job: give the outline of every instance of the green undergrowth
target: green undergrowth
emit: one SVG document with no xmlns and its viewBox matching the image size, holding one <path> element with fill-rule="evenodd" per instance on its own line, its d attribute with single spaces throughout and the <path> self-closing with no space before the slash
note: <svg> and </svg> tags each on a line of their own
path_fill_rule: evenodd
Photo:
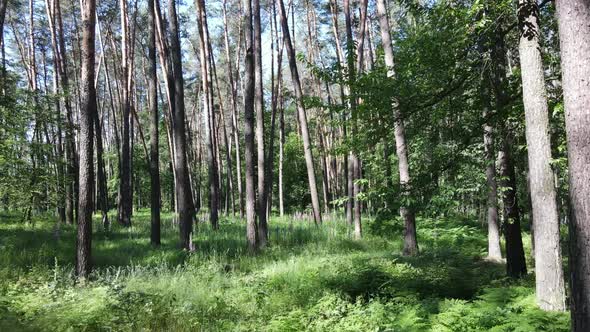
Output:
<svg viewBox="0 0 590 332">
<path fill-rule="evenodd" d="M 367 221 L 363 240 L 354 242 L 343 220 L 329 220 L 318 228 L 308 221 L 274 218 L 270 222 L 270 245 L 257 255 L 250 255 L 246 250 L 244 222 L 230 218 L 222 219 L 220 231 L 212 231 L 208 225 L 201 223 L 194 239 L 197 249 L 194 253 L 179 252 L 176 228 L 169 213 L 163 216 L 162 246 L 154 249 L 149 243 L 149 211 L 137 211 L 132 229 L 116 226 L 108 233 L 103 231 L 96 219 L 93 243 L 93 259 L 95 270 L 90 280 L 80 284 L 74 281 L 72 263 L 74 258 L 75 228 L 63 224 L 58 228 L 52 218 L 39 218 L 25 225 L 16 215 L 0 215 L 0 331 L 345 331 L 569 331 L 569 315 L 565 313 L 544 313 L 535 306 L 533 276 L 517 281 L 504 278 L 504 266 L 483 261 L 487 244 L 483 227 L 475 222 L 454 218 L 418 220 L 421 255 L 409 258 L 401 256 L 400 223 L 394 220 Z"/>
</svg>

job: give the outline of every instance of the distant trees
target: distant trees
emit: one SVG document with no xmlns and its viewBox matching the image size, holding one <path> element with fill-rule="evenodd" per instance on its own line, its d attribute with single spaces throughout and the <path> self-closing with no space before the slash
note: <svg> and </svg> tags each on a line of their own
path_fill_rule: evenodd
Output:
<svg viewBox="0 0 590 332">
<path fill-rule="evenodd" d="M 350 237 L 359 240 L 367 229 L 403 229 L 403 255 L 418 255 L 416 216 L 477 219 L 488 224 L 487 258 L 502 262 L 501 235 L 505 237 L 507 274 L 517 278 L 527 274 L 522 231 L 532 226 L 537 302 L 543 310 L 566 310 L 565 291 L 560 242 L 560 218 L 570 214 L 573 326 L 576 331 L 589 330 L 590 279 L 588 211 L 589 177 L 588 89 L 590 42 L 590 5 L 587 0 L 556 1 L 561 51 L 557 47 L 551 12 L 533 0 L 486 2 L 477 1 L 386 4 L 386 0 L 368 1 L 298 1 L 220 0 L 220 13 L 203 0 L 196 1 L 196 13 L 181 15 L 174 0 L 161 9 L 159 0 L 148 0 L 146 8 L 134 0 L 97 4 L 93 1 L 47 0 L 18 2 L 0 1 L 2 71 L 0 79 L 0 205 L 8 209 L 21 208 L 25 221 L 54 210 L 61 223 L 78 224 L 76 274 L 86 278 L 91 270 L 92 212 L 101 212 L 105 232 L 110 228 L 109 208 L 116 206 L 120 225 L 130 227 L 133 208 L 151 208 L 151 241 L 157 247 L 162 241 L 161 213 L 165 208 L 175 212 L 181 248 L 195 251 L 192 237 L 195 221 L 207 221 L 215 229 L 223 226 L 223 213 L 245 216 L 247 247 L 253 253 L 271 244 L 270 217 L 276 208 L 281 216 L 296 211 L 320 226 L 324 219 L 346 218 Z M 562 84 L 547 84 L 563 70 Z M 563 88 L 565 116 L 560 112 Z M 196 212 L 202 205 L 206 210 L 196 219 Z M 296 17 L 305 17 L 305 24 L 297 24 Z M 569 174 L 569 188 L 564 183 L 564 174 Z M 555 63 L 561 54 L 561 68 Z"/>
</svg>

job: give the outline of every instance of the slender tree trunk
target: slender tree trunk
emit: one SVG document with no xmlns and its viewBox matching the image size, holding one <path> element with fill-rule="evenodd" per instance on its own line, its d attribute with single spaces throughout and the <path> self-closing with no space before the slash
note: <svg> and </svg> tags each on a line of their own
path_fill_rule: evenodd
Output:
<svg viewBox="0 0 590 332">
<path fill-rule="evenodd" d="M 353 54 L 354 50 L 354 44 L 352 30 L 352 20 L 349 0 L 343 0 L 343 9 L 345 16 L 346 38 L 346 54 L 348 73 L 348 99 L 349 107 L 352 113 L 356 107 L 356 100 L 353 92 L 353 83 L 356 79 Z M 348 197 L 346 207 L 346 213 L 348 224 L 352 226 L 353 224 L 354 189 L 354 157 L 352 152 L 349 152 L 348 156 L 345 160 L 345 168 L 347 176 L 346 180 Z M 346 139 L 347 133 L 346 123 L 348 119 L 345 112 L 343 112 L 343 135 Z"/>
<path fill-rule="evenodd" d="M 519 51 L 522 75 L 523 97 L 525 109 L 527 148 L 528 154 L 530 192 L 531 194 L 534 243 L 538 244 L 534 253 L 535 261 L 536 293 L 537 303 L 543 310 L 565 311 L 565 291 L 560 242 L 559 221 L 556 196 L 556 191 L 553 185 L 553 173 L 551 169 L 551 147 L 549 131 L 548 107 L 539 41 L 539 10 L 536 0 L 519 0 L 518 14 L 520 23 L 520 40 Z"/>
<path fill-rule="evenodd" d="M 280 95 L 280 102 L 279 109 L 280 107 L 279 132 L 279 175 L 278 173 L 279 208 L 280 216 L 284 217 L 284 182 L 283 178 L 284 162 L 285 133 L 284 107 L 283 103 L 283 99 L 281 91 L 279 91 Z"/>
<path fill-rule="evenodd" d="M 279 42 L 279 38 L 276 11 L 276 2 L 272 2 L 272 15 L 270 19 L 271 31 L 271 105 L 271 126 L 269 144 L 265 162 L 267 167 L 265 176 L 267 180 L 266 185 L 267 200 L 265 210 L 267 220 L 269 220 L 272 210 L 272 197 L 274 177 L 274 154 L 276 122 L 276 118 L 279 99 L 279 92 L 282 87 L 282 58 L 283 44 Z M 277 61 L 277 74 L 275 79 L 275 57 Z M 275 53 L 275 47 L 276 49 L 276 56 Z"/>
<path fill-rule="evenodd" d="M 151 228 L 150 237 L 152 245 L 159 246 L 161 242 L 161 222 L 160 217 L 161 197 L 160 180 L 159 157 L 159 117 L 157 93 L 157 87 L 156 50 L 156 22 L 155 11 L 154 0 L 148 0 L 148 68 L 147 72 L 148 90 L 148 96 L 150 111 L 150 157 L 149 161 L 150 169 L 150 190 Z"/>
<path fill-rule="evenodd" d="M 316 224 L 322 224 L 321 211 L 317 187 L 312 150 L 311 141 L 308 127 L 306 111 L 303 104 L 303 95 L 297 67 L 295 53 L 291 39 L 288 26 L 287 17 L 283 0 L 279 1 L 284 43 L 287 51 L 292 80 L 295 92 L 298 116 L 303 141 L 307 172 L 309 187 L 311 195 L 314 220 Z"/>
<path fill-rule="evenodd" d="M 109 211 L 108 202 L 108 194 L 107 181 L 105 172 L 104 157 L 103 159 L 104 152 L 102 134 L 102 127 L 97 110 L 94 114 L 93 118 L 95 134 L 97 165 L 97 178 L 98 194 L 97 201 L 102 214 L 102 223 L 105 230 L 109 229 L 108 209 Z"/>
<path fill-rule="evenodd" d="M 185 127 L 184 83 L 181 59 L 180 39 L 175 0 L 169 0 L 168 5 L 170 33 L 170 46 L 171 60 L 174 77 L 174 100 L 175 104 L 173 118 L 173 129 L 175 157 L 176 181 L 175 189 L 177 194 L 177 201 L 179 217 L 181 248 L 188 250 L 193 250 L 191 240 L 193 224 L 194 210 L 194 204 L 190 184 L 187 161 L 187 149 Z"/>
<path fill-rule="evenodd" d="M 82 22 L 82 59 L 81 70 L 82 84 L 81 88 L 80 139 L 80 167 L 79 188 L 78 224 L 76 258 L 76 272 L 79 278 L 87 278 L 91 270 L 91 246 L 92 224 L 92 200 L 94 172 L 93 159 L 93 120 L 96 110 L 96 91 L 94 86 L 95 54 L 95 0 L 81 0 Z"/>
<path fill-rule="evenodd" d="M 209 194 L 210 221 L 213 229 L 218 229 L 219 187 L 219 177 L 216 144 L 215 140 L 216 130 L 213 97 L 213 89 L 210 77 L 211 68 L 210 67 L 210 54 L 208 37 L 205 5 L 204 1 L 197 0 L 199 14 L 198 19 L 199 23 L 200 47 L 200 56 L 203 92 L 204 101 L 203 102 L 205 119 L 207 142 L 207 153 L 210 189 Z"/>
<path fill-rule="evenodd" d="M 494 148 L 494 135 L 493 128 L 490 123 L 490 110 L 489 99 L 484 106 L 483 116 L 486 121 L 483 128 L 484 134 L 484 157 L 486 164 L 485 170 L 487 186 L 487 215 L 488 237 L 488 254 L 487 258 L 493 261 L 501 261 L 502 257 L 500 242 L 500 230 L 498 218 L 497 186 L 496 177 L 496 168 Z M 484 89 L 484 99 L 489 93 L 488 89 Z M 488 82 L 483 83 L 487 85 Z"/>
<path fill-rule="evenodd" d="M 588 82 L 590 75 L 590 25 L 590 0 L 556 0 L 559 32 L 563 81 L 564 101 L 566 116 L 566 125 L 569 171 L 569 188 L 571 204 L 570 239 L 570 256 L 572 307 L 572 328 L 574 332 L 590 331 L 590 252 L 587 247 L 590 242 L 590 205 L 588 201 L 590 194 L 590 123 L 589 109 L 590 97 L 588 90 Z"/>
<path fill-rule="evenodd" d="M 263 247 L 267 244 L 268 230 L 266 215 L 266 202 L 267 198 L 266 185 L 266 174 L 264 136 L 264 102 L 263 87 L 262 64 L 261 22 L 260 21 L 260 5 L 259 0 L 252 0 L 253 12 L 253 26 L 254 48 L 255 92 L 256 131 L 257 156 L 258 188 L 258 233 L 259 247 Z"/>
<path fill-rule="evenodd" d="M 405 129 L 402 115 L 399 109 L 397 101 L 395 99 L 392 103 L 392 107 L 394 119 L 394 133 L 396 144 L 396 150 L 398 158 L 398 162 L 400 181 L 403 195 L 409 198 L 411 188 L 408 155 L 406 142 Z M 377 6 L 381 35 L 383 43 L 386 64 L 388 68 L 388 77 L 395 77 L 393 48 L 391 39 L 387 8 L 385 0 L 377 0 Z M 403 251 L 404 255 L 416 255 L 418 251 L 415 216 L 412 207 L 403 204 L 400 208 L 400 214 L 404 222 L 404 247 Z"/>
<path fill-rule="evenodd" d="M 131 168 L 130 147 L 130 108 L 131 108 L 129 83 L 131 79 L 130 75 L 129 50 L 129 39 L 127 13 L 127 0 L 120 0 L 121 31 L 121 70 L 122 78 L 121 82 L 122 90 L 122 99 L 121 104 L 123 117 L 122 122 L 122 145 L 121 154 L 119 200 L 118 215 L 119 223 L 127 227 L 131 226 L 132 200 Z"/>
<path fill-rule="evenodd" d="M 227 64 L 228 68 L 227 68 L 231 92 L 232 122 L 232 131 L 235 148 L 236 178 L 239 199 L 238 200 L 239 204 L 240 216 L 242 219 L 244 214 L 243 201 L 242 179 L 241 170 L 241 156 L 239 140 L 239 136 L 237 110 L 237 84 L 234 78 L 234 71 L 230 51 L 227 14 L 226 5 L 227 0 L 223 0 L 223 8 L 224 35 L 225 51 Z"/>
<path fill-rule="evenodd" d="M 244 0 L 244 18 L 246 41 L 245 68 L 244 79 L 244 112 L 245 122 L 244 126 L 245 144 L 245 162 L 246 196 L 247 241 L 250 252 L 256 251 L 258 247 L 258 228 L 255 209 L 256 202 L 254 176 L 254 110 L 255 89 L 254 54 L 253 28 L 252 17 L 252 5 L 251 0 Z"/>
<path fill-rule="evenodd" d="M 503 201 L 504 211 L 504 229 L 506 244 L 507 275 L 511 277 L 518 278 L 524 276 L 527 272 L 521 233 L 520 220 L 520 212 L 517 200 L 515 169 L 512 157 L 510 151 L 511 137 L 505 137 L 502 148 L 498 155 L 500 167 L 500 174 L 502 177 L 502 187 L 504 187 Z"/>
</svg>

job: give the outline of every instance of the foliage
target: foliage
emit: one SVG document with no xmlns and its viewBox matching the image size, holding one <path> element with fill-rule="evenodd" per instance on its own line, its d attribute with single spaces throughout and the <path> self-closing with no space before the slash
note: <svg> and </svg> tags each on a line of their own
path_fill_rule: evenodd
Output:
<svg viewBox="0 0 590 332">
<path fill-rule="evenodd" d="M 272 218 L 270 225 L 271 246 L 258 256 L 251 256 L 245 251 L 244 224 L 230 218 L 223 222 L 219 231 L 214 232 L 204 223 L 196 236 L 197 252 L 190 254 L 177 251 L 177 236 L 168 213 L 163 218 L 163 243 L 159 249 L 149 246 L 149 212 L 136 211 L 134 228 L 126 229 L 114 224 L 111 234 L 94 233 L 93 255 L 96 268 L 90 281 L 77 285 L 73 275 L 74 228 L 63 224 L 57 229 L 52 219 L 34 219 L 35 223 L 22 223 L 19 216 L 2 214 L 0 226 L 0 326 L 15 331 L 96 331 L 108 329 L 123 331 L 151 330 L 322 331 L 374 331 L 378 330 L 409 331 L 568 331 L 569 314 L 541 312 L 534 303 L 534 284 L 531 278 L 516 282 L 505 279 L 503 266 L 482 261 L 486 238 L 481 226 L 468 218 L 418 219 L 422 255 L 409 259 L 400 256 L 399 221 L 384 216 L 369 223 L 369 232 L 362 241 L 352 241 L 343 220 L 328 220 L 319 229 L 306 220 Z"/>
</svg>

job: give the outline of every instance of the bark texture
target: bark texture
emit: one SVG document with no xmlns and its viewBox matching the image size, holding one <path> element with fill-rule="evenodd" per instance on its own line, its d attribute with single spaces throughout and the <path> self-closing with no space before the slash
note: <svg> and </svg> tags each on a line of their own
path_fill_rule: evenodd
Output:
<svg viewBox="0 0 590 332">
<path fill-rule="evenodd" d="M 175 96 L 174 100 L 175 104 L 173 118 L 173 136 L 176 177 L 175 188 L 177 200 L 181 247 L 188 250 L 192 250 L 191 236 L 192 234 L 194 211 L 194 205 L 191 188 L 187 160 L 187 147 L 185 126 L 184 84 L 181 57 L 180 40 L 175 0 L 169 0 L 168 5 L 170 32 L 170 45 L 172 68 L 174 75 L 174 92 Z"/>
<path fill-rule="evenodd" d="M 556 0 L 560 42 L 567 139 L 569 171 L 569 186 L 571 205 L 570 240 L 570 258 L 572 301 L 572 330 L 578 332 L 590 330 L 590 249 L 590 182 L 590 47 L 590 0 Z"/>
<path fill-rule="evenodd" d="M 148 44 L 148 67 L 147 71 L 148 87 L 148 96 L 150 111 L 150 158 L 149 162 L 150 168 L 150 197 L 151 219 L 151 228 L 150 237 L 152 245 L 160 245 L 161 237 L 161 223 L 160 216 L 161 196 L 160 181 L 159 158 L 159 117 L 157 93 L 156 52 L 156 22 L 154 0 L 148 0 L 148 23 L 149 27 Z"/>
<path fill-rule="evenodd" d="M 519 0 L 518 12 L 520 29 L 520 37 L 519 50 L 522 75 L 523 97 L 526 125 L 526 136 L 528 151 L 529 179 L 530 193 L 532 205 L 534 243 L 538 245 L 534 249 L 537 304 L 544 310 L 565 311 L 565 291 L 560 242 L 559 221 L 555 189 L 553 183 L 554 176 L 550 165 L 551 157 L 551 147 L 549 129 L 548 107 L 539 41 L 539 10 L 536 0 Z"/>
<path fill-rule="evenodd" d="M 76 252 L 76 273 L 79 278 L 86 279 L 91 271 L 91 249 L 93 198 L 94 187 L 93 140 L 93 126 L 94 114 L 97 110 L 96 99 L 96 92 L 94 84 L 95 68 L 95 0 L 81 0 L 82 26 L 81 72 L 80 109 L 80 150 L 79 191 L 78 222 Z"/>
<path fill-rule="evenodd" d="M 255 201 L 256 203 L 254 176 L 254 97 L 255 90 L 254 53 L 252 15 L 252 5 L 251 0 L 244 0 L 244 15 L 246 50 L 245 56 L 244 85 L 244 116 L 245 158 L 246 206 L 247 235 L 248 247 L 251 252 L 257 251 L 258 243 L 258 227 L 256 222 Z"/>
<path fill-rule="evenodd" d="M 524 276 L 527 272 L 520 225 L 520 212 L 517 200 L 515 168 L 510 151 L 511 140 L 506 137 L 502 147 L 498 155 L 500 170 L 500 174 L 502 177 L 502 187 L 504 187 L 503 201 L 504 211 L 504 229 L 506 244 L 506 263 L 507 273 L 509 277 L 518 278 Z"/>
</svg>

